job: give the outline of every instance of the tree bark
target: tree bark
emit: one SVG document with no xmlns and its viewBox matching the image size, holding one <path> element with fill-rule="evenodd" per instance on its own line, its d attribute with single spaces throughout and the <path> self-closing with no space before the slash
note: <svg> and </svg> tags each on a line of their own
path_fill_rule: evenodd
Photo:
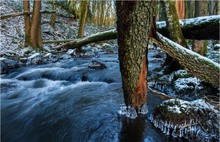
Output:
<svg viewBox="0 0 220 142">
<path fill-rule="evenodd" d="M 185 7 L 185 0 L 177 0 L 175 4 L 175 6 L 177 10 L 177 12 L 179 19 L 184 19 L 185 17 L 185 12 L 186 14 Z"/>
<path fill-rule="evenodd" d="M 34 2 L 33 13 L 31 27 L 31 42 L 32 48 L 42 48 L 42 44 L 41 29 L 41 15 L 40 11 L 41 7 L 41 1 L 39 0 L 35 0 Z"/>
<path fill-rule="evenodd" d="M 147 101 L 146 90 L 147 82 L 146 78 L 147 72 L 146 54 L 148 41 L 151 24 L 153 20 L 153 9 L 156 5 L 154 0 L 150 1 L 116 1 L 116 9 L 118 21 L 117 20 L 118 41 L 118 45 L 120 68 L 121 73 L 122 77 L 122 85 L 124 96 L 125 104 L 133 107 L 137 109 L 143 105 Z"/>
<path fill-rule="evenodd" d="M 84 1 L 81 1 L 80 4 L 81 13 L 80 17 L 79 26 L 78 34 L 78 38 L 82 38 L 84 35 L 84 30 L 87 16 L 88 10 L 88 4 L 89 6 L 88 0 Z"/>
<path fill-rule="evenodd" d="M 204 16 L 208 14 L 208 1 L 204 0 L 205 1 L 195 1 L 195 17 Z M 192 44 L 192 47 L 193 51 L 194 51 L 202 55 L 206 55 L 207 49 L 207 41 L 199 40 L 194 40 Z"/>
<path fill-rule="evenodd" d="M 166 18 L 166 23 L 169 35 L 168 36 L 170 39 L 176 42 L 185 47 L 187 47 L 187 45 L 182 33 L 180 26 L 179 21 L 177 10 L 179 10 L 181 11 L 178 11 L 180 16 L 185 16 L 185 13 L 183 13 L 182 9 L 179 9 L 179 7 L 175 7 L 175 2 L 176 1 L 169 0 L 165 0 L 167 1 L 162 1 L 162 5 L 164 9 L 165 15 L 166 13 L 165 20 Z M 168 66 L 167 67 L 165 71 L 165 75 L 166 73 L 170 73 L 179 69 L 182 68 L 178 61 L 167 54 L 167 56 L 164 63 L 164 66 Z M 182 4 L 181 1 L 176 2 Z"/>
<path fill-rule="evenodd" d="M 56 17 L 56 13 L 53 13 L 51 16 L 50 20 L 50 24 L 53 29 L 55 26 Z M 52 10 L 55 10 L 56 12 L 55 0 L 52 0 Z"/>
<path fill-rule="evenodd" d="M 159 34 L 159 40 L 154 40 L 154 42 L 168 54 L 179 61 L 179 62 L 184 68 L 188 72 L 193 75 L 208 83 L 209 83 L 218 88 L 219 86 L 220 80 L 219 79 L 220 64 L 216 63 L 211 60 L 192 51 L 183 47 L 180 45 L 166 38 Z"/>
<path fill-rule="evenodd" d="M 31 39 L 30 32 L 31 26 L 30 15 L 28 14 L 26 15 L 24 15 L 24 19 L 25 29 L 25 47 L 28 47 L 30 44 L 30 37 Z M 23 4 L 24 10 L 25 12 L 29 12 L 30 10 L 29 0 L 23 0 Z"/>
<path fill-rule="evenodd" d="M 83 46 L 84 45 L 94 42 L 102 41 L 107 40 L 116 39 L 117 37 L 117 33 L 116 29 L 111 29 L 113 30 L 104 31 L 106 32 L 101 32 L 94 34 L 90 36 L 79 39 L 67 40 L 65 42 L 65 40 L 51 41 L 46 41 L 42 43 L 52 43 L 67 42 L 67 43 L 54 47 L 53 49 L 60 49 L 65 47 L 66 48 L 79 48 Z"/>
</svg>

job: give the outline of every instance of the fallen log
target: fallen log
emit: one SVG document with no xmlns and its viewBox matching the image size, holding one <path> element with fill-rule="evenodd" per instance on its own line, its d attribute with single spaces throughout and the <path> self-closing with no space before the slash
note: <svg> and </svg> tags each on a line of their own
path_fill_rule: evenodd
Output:
<svg viewBox="0 0 220 142">
<path fill-rule="evenodd" d="M 33 14 L 33 12 L 28 11 L 23 11 L 25 12 L 10 13 L 11 14 L 0 15 L 0 19 L 2 20 L 13 17 L 20 16 L 28 14 Z M 45 14 L 56 13 L 56 10 L 41 10 L 41 12 L 40 10 L 41 14 Z"/>
<path fill-rule="evenodd" d="M 216 63 L 211 60 L 192 51 L 183 47 L 158 33 L 158 36 L 160 41 L 153 39 L 154 44 L 155 43 L 163 50 L 172 57 L 178 60 L 179 62 L 184 68 L 187 72 L 195 76 L 204 81 L 209 83 L 218 88 L 219 87 L 220 79 L 219 81 L 220 64 Z"/>
<path fill-rule="evenodd" d="M 76 39 L 71 41 L 55 47 L 53 49 L 57 50 L 58 49 L 65 47 L 66 48 L 79 48 L 83 46 L 84 45 L 94 42 L 102 41 L 107 40 L 116 39 L 117 37 L 117 33 L 116 29 L 111 29 L 113 30 L 109 30 L 107 31 L 101 32 L 91 35 L 90 36 L 79 39 Z M 63 40 L 62 41 L 63 43 Z"/>
<path fill-rule="evenodd" d="M 211 16 L 206 16 L 194 18 L 189 19 L 185 19 L 179 20 L 183 34 L 185 39 L 189 39 L 206 40 L 212 39 L 215 40 L 219 40 L 219 34 L 220 26 L 219 28 L 220 15 L 213 15 Z M 157 22 L 157 31 L 166 37 L 168 37 L 168 31 L 166 27 L 166 22 L 164 21 L 160 22 Z"/>
<path fill-rule="evenodd" d="M 196 39 L 200 40 L 201 39 L 206 40 L 210 39 L 219 40 L 219 25 L 218 21 L 220 20 L 220 15 L 215 15 L 213 16 L 208 16 L 195 18 L 189 19 L 180 20 L 181 26 L 182 24 L 181 29 L 185 38 L 190 39 Z M 89 36 L 90 37 L 85 37 L 81 39 L 64 40 L 50 41 L 43 41 L 44 44 L 52 43 L 69 42 L 58 46 L 53 49 L 59 49 L 63 47 L 68 48 L 78 48 L 84 45 L 94 42 L 106 40 L 115 39 L 117 38 L 117 33 L 116 29 L 112 29 L 107 31 L 97 33 Z M 158 32 L 165 36 L 169 35 L 168 34 L 168 31 L 166 27 L 166 23 L 167 22 L 163 21 L 161 22 L 157 22 L 157 28 Z"/>
<path fill-rule="evenodd" d="M 72 39 L 65 39 L 61 40 L 52 40 L 44 41 L 41 43 L 46 44 L 57 43 L 66 42 L 70 42 L 74 40 Z"/>
</svg>

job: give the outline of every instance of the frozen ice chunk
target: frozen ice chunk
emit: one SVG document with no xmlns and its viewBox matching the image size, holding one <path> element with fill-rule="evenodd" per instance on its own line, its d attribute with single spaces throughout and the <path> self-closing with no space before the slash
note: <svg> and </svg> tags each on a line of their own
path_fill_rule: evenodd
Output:
<svg viewBox="0 0 220 142">
<path fill-rule="evenodd" d="M 121 104 L 119 111 L 118 109 L 118 114 L 121 115 L 126 115 L 127 111 L 127 107 L 124 103 L 122 106 Z"/>
<path fill-rule="evenodd" d="M 132 107 L 128 107 L 126 115 L 126 117 L 133 119 L 135 119 L 137 117 L 137 113 L 135 109 Z"/>
<path fill-rule="evenodd" d="M 138 110 L 138 113 L 141 114 L 147 114 L 148 113 L 148 109 L 147 104 L 142 105 Z"/>
</svg>

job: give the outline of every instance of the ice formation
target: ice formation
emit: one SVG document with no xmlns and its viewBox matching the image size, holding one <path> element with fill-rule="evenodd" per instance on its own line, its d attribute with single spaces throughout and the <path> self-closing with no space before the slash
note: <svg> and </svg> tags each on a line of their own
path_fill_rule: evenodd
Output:
<svg viewBox="0 0 220 142">
<path fill-rule="evenodd" d="M 118 114 L 120 115 L 124 115 L 129 118 L 131 119 L 135 119 L 138 115 L 139 114 L 146 114 L 148 113 L 148 109 L 147 104 L 142 105 L 140 108 L 138 108 L 137 112 L 134 107 L 128 106 L 127 106 L 124 104 L 123 103 L 120 107 L 119 111 L 118 109 Z"/>
<path fill-rule="evenodd" d="M 218 126 L 218 120 L 215 119 L 219 117 L 220 116 L 219 111 L 215 110 L 213 106 L 206 102 L 205 100 L 201 99 L 196 100 L 191 102 L 186 101 L 177 99 L 169 99 L 171 100 L 164 101 L 159 107 L 163 109 L 161 113 L 156 114 L 154 113 L 150 116 L 150 120 L 154 125 L 155 127 L 160 129 L 163 133 L 167 135 L 171 135 L 174 137 L 183 137 L 188 138 L 186 139 L 192 138 L 196 139 L 200 141 L 211 141 L 219 139 L 219 135 L 218 134 L 219 130 Z"/>
</svg>

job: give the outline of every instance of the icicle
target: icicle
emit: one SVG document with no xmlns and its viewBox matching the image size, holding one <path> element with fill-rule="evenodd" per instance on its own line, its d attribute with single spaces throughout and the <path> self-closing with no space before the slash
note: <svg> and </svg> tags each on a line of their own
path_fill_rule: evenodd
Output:
<svg viewBox="0 0 220 142">
<path fill-rule="evenodd" d="M 174 137 L 175 137 L 179 136 L 177 134 L 176 126 L 175 125 L 172 133 L 173 138 Z"/>
<path fill-rule="evenodd" d="M 165 135 L 167 133 L 167 129 L 168 128 L 164 127 L 163 132 Z"/>
<path fill-rule="evenodd" d="M 127 110 L 126 117 L 133 119 L 135 119 L 137 117 L 137 113 L 135 109 L 134 108 L 129 106 Z"/>
<path fill-rule="evenodd" d="M 170 128 L 167 128 L 166 135 L 170 135 Z"/>
<path fill-rule="evenodd" d="M 118 114 L 121 115 L 125 115 L 127 112 L 127 106 L 124 104 L 123 103 L 120 107 L 119 111 L 118 109 Z"/>
<path fill-rule="evenodd" d="M 182 137 L 183 135 L 183 129 L 184 128 L 180 127 L 179 132 L 179 137 Z"/>
<path fill-rule="evenodd" d="M 148 113 L 148 109 L 147 104 L 145 104 L 141 106 L 142 107 L 138 109 L 138 113 L 141 114 L 147 114 Z"/>
<path fill-rule="evenodd" d="M 151 114 L 149 118 L 150 121 L 153 122 L 153 115 Z"/>
</svg>

